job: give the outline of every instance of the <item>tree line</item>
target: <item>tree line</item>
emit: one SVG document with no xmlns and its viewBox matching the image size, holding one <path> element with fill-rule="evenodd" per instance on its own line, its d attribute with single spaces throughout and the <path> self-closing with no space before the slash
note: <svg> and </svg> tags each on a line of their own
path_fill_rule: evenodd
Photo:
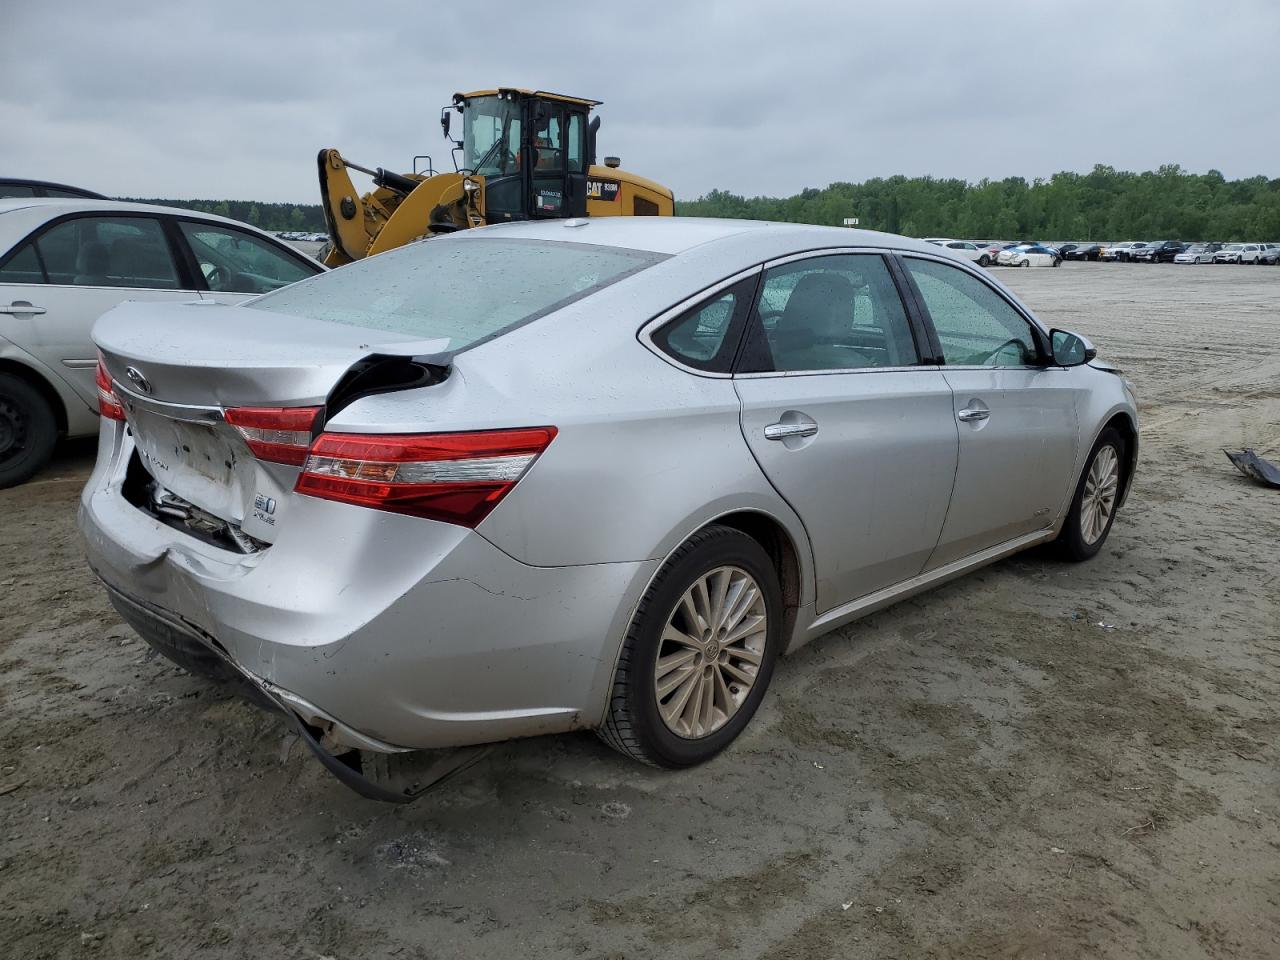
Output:
<svg viewBox="0 0 1280 960">
<path fill-rule="evenodd" d="M 937 236 L 984 239 L 1122 240 L 1126 239 L 1231 240 L 1280 241 L 1280 180 L 1260 176 L 1230 181 L 1215 169 L 1201 175 L 1187 172 L 1177 165 L 1164 165 L 1154 171 L 1134 173 L 1098 164 L 1088 173 L 1063 172 L 1029 182 L 1020 176 L 969 183 L 964 180 L 898 176 L 872 179 L 860 183 L 836 182 L 823 189 L 810 188 L 790 197 L 744 197 L 716 189 L 693 201 L 677 202 L 678 215 L 745 218 L 841 226 L 845 217 L 858 217 L 859 227 L 913 236 Z"/>
<path fill-rule="evenodd" d="M 227 217 L 270 231 L 326 232 L 321 205 L 317 204 L 312 205 L 232 200 L 182 200 L 118 198 L 135 202 L 169 206 Z"/>
<path fill-rule="evenodd" d="M 1124 239 L 1255 240 L 1280 242 L 1280 180 L 1259 176 L 1229 181 L 1216 169 L 1198 175 L 1171 164 L 1146 172 L 1121 171 L 1098 164 L 1088 173 L 1060 172 L 1047 179 L 1027 180 L 1017 177 L 971 183 L 959 179 L 898 176 L 832 184 L 823 189 L 810 188 L 790 197 L 745 197 L 717 189 L 694 200 L 677 201 L 676 213 L 687 216 L 745 218 L 841 226 L 846 217 L 857 217 L 861 228 L 915 236 L 941 236 L 985 239 L 1120 240 Z M 230 217 L 272 231 L 325 231 L 321 206 L 229 200 L 144 200 Z"/>
</svg>

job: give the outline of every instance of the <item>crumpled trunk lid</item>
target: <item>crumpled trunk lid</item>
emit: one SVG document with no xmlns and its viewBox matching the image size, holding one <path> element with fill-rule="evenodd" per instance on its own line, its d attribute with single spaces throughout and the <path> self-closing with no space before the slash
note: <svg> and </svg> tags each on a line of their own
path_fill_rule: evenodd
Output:
<svg viewBox="0 0 1280 960">
<path fill-rule="evenodd" d="M 259 542 L 273 543 L 286 515 L 300 466 L 262 460 L 253 453 L 240 430 L 225 421 L 228 408 L 319 408 L 315 429 L 323 425 L 326 405 L 336 386 L 372 355 L 400 358 L 431 354 L 442 349 L 443 341 L 423 341 L 396 334 L 253 309 L 204 302 L 184 304 L 124 304 L 102 316 L 92 334 L 125 415 L 141 465 L 155 483 L 146 493 L 152 507 L 178 517 L 185 509 L 202 521 L 222 521 Z"/>
</svg>

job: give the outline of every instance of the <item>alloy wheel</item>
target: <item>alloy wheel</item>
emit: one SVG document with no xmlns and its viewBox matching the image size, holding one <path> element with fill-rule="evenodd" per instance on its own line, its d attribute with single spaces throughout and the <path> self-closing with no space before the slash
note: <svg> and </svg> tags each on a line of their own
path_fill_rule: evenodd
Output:
<svg viewBox="0 0 1280 960">
<path fill-rule="evenodd" d="M 738 566 L 720 566 L 700 576 L 683 594 L 668 617 L 661 639 L 654 669 L 654 690 L 661 719 L 670 732 L 688 740 L 705 737 L 722 728 L 737 712 L 755 684 L 764 655 L 768 626 L 763 592 L 751 574 Z"/>
<path fill-rule="evenodd" d="M 1091 545 L 1097 542 L 1103 535 L 1114 511 L 1119 485 L 1119 460 L 1115 448 L 1108 444 L 1099 448 L 1090 468 L 1082 498 L 1080 513 L 1080 533 L 1085 543 Z"/>
</svg>

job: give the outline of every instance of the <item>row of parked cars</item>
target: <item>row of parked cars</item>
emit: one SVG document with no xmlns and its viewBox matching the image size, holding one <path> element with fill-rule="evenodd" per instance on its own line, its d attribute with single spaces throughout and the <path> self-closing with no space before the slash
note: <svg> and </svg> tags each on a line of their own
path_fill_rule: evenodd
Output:
<svg viewBox="0 0 1280 960">
<path fill-rule="evenodd" d="M 328 238 L 327 234 L 319 232 L 291 231 L 278 232 L 274 235 L 279 239 L 291 242 L 325 242 Z"/>
<path fill-rule="evenodd" d="M 1173 263 L 1186 264 L 1223 263 L 1265 265 L 1280 265 L 1280 243 L 1242 243 L 1159 241 L 1127 241 L 1111 244 L 1091 243 L 1069 243 L 974 241 L 939 238 L 925 238 L 927 242 L 943 247 L 982 266 L 1058 266 L 1064 259 L 1096 262 Z"/>
</svg>

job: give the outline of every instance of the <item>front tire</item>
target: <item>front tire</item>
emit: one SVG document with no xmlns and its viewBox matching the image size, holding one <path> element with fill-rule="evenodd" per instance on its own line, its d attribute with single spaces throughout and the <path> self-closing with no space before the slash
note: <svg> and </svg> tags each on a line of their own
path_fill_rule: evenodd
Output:
<svg viewBox="0 0 1280 960">
<path fill-rule="evenodd" d="M 667 560 L 642 597 L 618 658 L 605 722 L 597 732 L 606 743 L 631 758 L 656 766 L 679 768 L 704 762 L 725 748 L 743 731 L 764 697 L 782 642 L 782 594 L 775 566 L 759 543 L 735 529 L 715 524 L 695 534 Z"/>
<path fill-rule="evenodd" d="M 1062 530 L 1055 541 L 1061 553 L 1066 559 L 1077 562 L 1089 559 L 1097 554 L 1106 540 L 1114 520 L 1124 476 L 1126 442 L 1116 429 L 1107 427 L 1098 438 L 1083 471 Z"/>
<path fill-rule="evenodd" d="M 57 437 L 57 421 L 53 410 L 40 392 L 25 380 L 8 373 L 0 373 L 0 488 L 13 486 L 26 481 L 47 463 L 52 454 Z"/>
<path fill-rule="evenodd" d="M 979 265 L 985 268 L 990 265 L 990 258 L 984 254 L 978 260 Z"/>
</svg>

